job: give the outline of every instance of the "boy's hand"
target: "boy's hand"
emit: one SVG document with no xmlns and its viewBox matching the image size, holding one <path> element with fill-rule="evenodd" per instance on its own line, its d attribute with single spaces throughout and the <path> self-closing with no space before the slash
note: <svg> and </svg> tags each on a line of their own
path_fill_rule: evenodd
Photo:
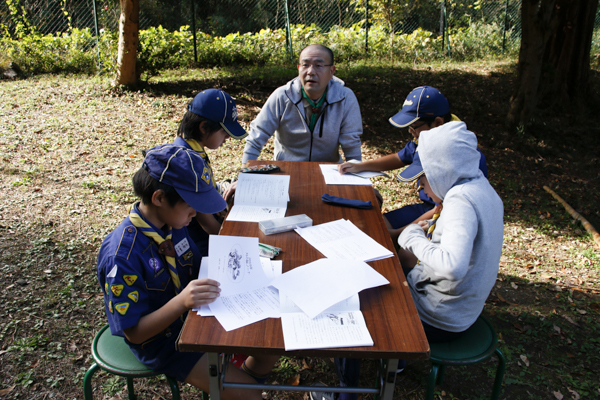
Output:
<svg viewBox="0 0 600 400">
<path fill-rule="evenodd" d="M 421 220 L 423 221 L 418 221 L 418 225 L 423 229 L 426 234 L 428 229 L 430 225 L 428 220 Z"/>
<path fill-rule="evenodd" d="M 237 185 L 237 181 L 234 181 L 229 185 L 223 193 L 223 195 L 222 195 L 226 202 L 229 202 L 230 198 L 232 197 L 236 190 Z"/>
<path fill-rule="evenodd" d="M 188 309 L 200 307 L 202 305 L 212 303 L 216 298 L 220 296 L 220 291 L 221 291 L 219 282 L 207 278 L 205 279 L 197 279 L 190 282 L 181 293 L 185 305 Z"/>
<path fill-rule="evenodd" d="M 346 162 L 344 163 L 343 163 L 338 166 L 338 170 L 340 174 L 344 174 L 349 172 L 358 173 L 356 172 L 361 172 L 363 170 L 359 167 L 361 163 Z"/>
</svg>

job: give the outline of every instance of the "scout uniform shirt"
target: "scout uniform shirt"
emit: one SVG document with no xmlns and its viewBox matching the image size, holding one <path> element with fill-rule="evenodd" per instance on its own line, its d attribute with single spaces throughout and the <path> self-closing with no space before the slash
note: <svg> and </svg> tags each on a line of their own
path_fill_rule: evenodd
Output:
<svg viewBox="0 0 600 400">
<path fill-rule="evenodd" d="M 102 245 L 99 254 L 97 268 L 98 279 L 104 293 L 105 309 L 112 335 L 125 337 L 123 330 L 136 325 L 140 318 L 159 309 L 176 295 L 175 288 L 169 272 L 166 260 L 159 252 L 157 243 L 137 229 L 127 217 L 116 229 L 107 236 Z M 183 324 L 185 313 L 182 318 L 178 318 L 164 331 L 140 345 L 132 344 L 125 339 L 136 356 L 141 362 L 153 368 L 159 365 L 175 351 L 175 343 Z M 172 229 L 172 239 L 175 250 L 175 260 L 182 290 L 191 280 L 198 278 L 201 257 L 197 248 L 185 229 Z M 167 234 L 154 226 L 144 218 L 145 222 L 163 237 Z M 143 218 L 136 203 L 134 210 Z"/>
</svg>

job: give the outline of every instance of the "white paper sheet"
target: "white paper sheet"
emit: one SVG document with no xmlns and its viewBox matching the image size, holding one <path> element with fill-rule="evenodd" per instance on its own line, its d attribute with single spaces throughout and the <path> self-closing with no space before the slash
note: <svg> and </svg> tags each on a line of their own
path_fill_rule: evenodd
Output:
<svg viewBox="0 0 600 400">
<path fill-rule="evenodd" d="M 277 290 L 272 287 L 263 287 L 246 292 L 227 296 L 220 296 L 213 302 L 208 305 L 210 309 L 226 331 L 233 330 L 270 317 L 277 317 L 280 315 L 279 306 L 279 300 Z"/>
<path fill-rule="evenodd" d="M 353 260 L 329 259 L 324 258 L 296 268 L 283 274 L 272 281 L 271 285 L 278 289 L 280 293 L 290 298 L 308 317 L 313 318 L 320 314 L 327 309 L 365 289 L 388 284 L 389 281 L 365 262 Z"/>
<path fill-rule="evenodd" d="M 393 253 L 370 237 L 363 232 L 351 222 L 347 220 L 342 219 L 305 228 L 297 228 L 295 231 L 299 234 L 327 258 L 338 259 L 359 260 L 367 262 L 385 258 L 392 257 Z"/>
<path fill-rule="evenodd" d="M 230 295 L 247 292 L 256 289 L 270 285 L 269 281 L 261 265 L 260 258 L 258 254 L 258 238 L 252 237 L 224 236 L 218 235 L 209 235 L 209 259 L 208 278 L 218 281 L 220 283 L 221 295 Z"/>
<path fill-rule="evenodd" d="M 329 185 L 367 185 L 372 186 L 372 182 L 368 178 L 359 176 L 352 174 L 347 174 L 341 175 L 337 169 L 338 165 L 336 164 L 320 164 L 321 171 L 325 180 L 325 183 Z"/>
<path fill-rule="evenodd" d="M 268 258 L 260 257 L 261 265 L 269 281 L 282 274 L 282 261 L 278 260 L 271 260 Z M 208 278 L 208 257 L 203 257 L 199 274 L 198 279 Z M 214 316 L 214 313 L 210 309 L 207 303 L 199 308 L 192 309 L 198 313 L 198 315 L 203 316 Z M 271 317 L 278 317 L 281 315 L 278 314 Z M 299 308 L 298 311 L 302 311 Z"/>
<path fill-rule="evenodd" d="M 376 171 L 360 171 L 362 172 L 352 173 L 346 173 L 349 174 L 359 176 L 365 178 L 369 178 L 379 176 L 385 176 L 389 178 L 390 176 L 387 174 L 383 172 L 379 171 L 375 172 Z M 350 160 L 347 162 L 354 163 L 360 163 L 360 161 L 356 160 Z"/>
<path fill-rule="evenodd" d="M 326 309 L 323 313 L 332 313 L 354 311 L 360 311 L 360 299 L 358 293 L 346 299 L 341 301 Z M 289 297 L 285 295 L 280 293 L 279 295 L 280 303 L 280 307 L 281 313 L 303 313 L 302 309 L 299 308 Z"/>
<path fill-rule="evenodd" d="M 289 200 L 289 187 L 290 175 L 268 175 L 245 173 L 239 173 L 234 201 L 234 205 L 227 216 L 227 220 L 236 221 L 256 222 L 269 219 L 283 218 L 287 209 L 287 203 Z"/>
<path fill-rule="evenodd" d="M 284 341 L 286 351 L 304 349 L 373 346 L 373 340 L 368 330 L 363 316 L 361 312 L 343 312 L 339 313 L 323 314 L 313 319 L 302 313 L 282 314 L 281 318 Z"/>
</svg>

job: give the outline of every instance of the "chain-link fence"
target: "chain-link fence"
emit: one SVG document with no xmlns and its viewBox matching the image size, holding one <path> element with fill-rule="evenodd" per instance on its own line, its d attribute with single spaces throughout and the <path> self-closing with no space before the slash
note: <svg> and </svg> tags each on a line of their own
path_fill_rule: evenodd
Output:
<svg viewBox="0 0 600 400">
<path fill-rule="evenodd" d="M 491 34 L 501 35 L 502 46 L 498 51 L 503 52 L 505 48 L 518 48 L 520 37 L 520 12 L 521 0 L 470 0 L 456 1 L 434 0 L 205 0 L 142 0 L 140 4 L 140 29 L 161 26 L 169 30 L 176 30 L 183 25 L 188 25 L 197 30 L 215 36 L 222 36 L 236 32 L 258 32 L 262 29 L 286 29 L 297 24 L 312 25 L 325 32 L 335 27 L 365 29 L 365 52 L 369 47 L 369 29 L 374 26 L 383 27 L 390 36 L 411 33 L 419 28 L 432 32 L 438 37 L 443 39 L 443 50 L 452 53 L 452 37 L 475 25 L 482 26 L 481 35 Z M 74 28 L 83 29 L 88 28 L 94 36 L 98 30 L 117 30 L 119 17 L 119 0 L 0 0 L 0 26 L 4 37 L 14 35 L 21 25 L 42 34 L 60 34 Z M 596 28 L 600 31 L 600 9 L 596 18 Z M 594 35 L 594 41 L 600 40 L 600 35 Z M 85 46 L 93 46 L 94 42 L 88 42 Z"/>
</svg>

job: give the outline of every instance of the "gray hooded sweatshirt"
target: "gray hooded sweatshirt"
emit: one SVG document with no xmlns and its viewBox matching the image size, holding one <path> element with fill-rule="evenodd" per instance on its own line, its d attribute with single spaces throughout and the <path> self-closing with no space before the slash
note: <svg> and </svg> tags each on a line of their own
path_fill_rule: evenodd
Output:
<svg viewBox="0 0 600 400">
<path fill-rule="evenodd" d="M 242 162 L 257 159 L 268 140 L 274 135 L 275 139 L 274 159 L 289 161 L 310 161 L 337 162 L 341 161 L 339 150 L 341 145 L 346 160 L 355 159 L 361 161 L 361 146 L 362 122 L 359 104 L 352 90 L 344 86 L 344 81 L 334 76 L 329 82 L 325 101 L 323 105 L 323 110 L 311 134 L 306 119 L 305 110 L 302 102 L 301 83 L 298 77 L 277 89 L 271 94 L 256 118 L 250 125 L 250 131 L 246 139 Z"/>
<path fill-rule="evenodd" d="M 469 328 L 479 316 L 497 277 L 503 241 L 503 203 L 479 168 L 479 155 L 476 136 L 468 130 L 464 122 L 449 122 L 441 126 L 421 133 L 417 150 L 426 176 L 434 193 L 443 200 L 443 209 L 433 231 L 432 240 L 428 240 L 422 228 L 415 224 L 409 226 L 403 231 L 398 240 L 399 245 L 413 253 L 419 261 L 407 278 L 420 318 L 429 325 L 451 332 L 461 332 Z"/>
</svg>

